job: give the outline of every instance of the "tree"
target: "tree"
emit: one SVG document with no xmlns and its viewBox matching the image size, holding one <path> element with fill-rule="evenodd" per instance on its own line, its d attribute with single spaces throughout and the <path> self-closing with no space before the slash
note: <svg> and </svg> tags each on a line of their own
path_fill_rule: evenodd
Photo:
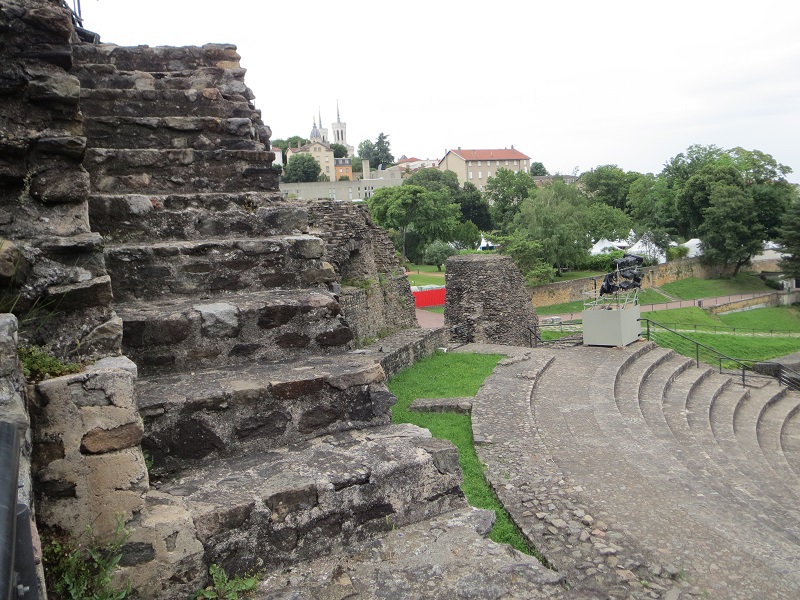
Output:
<svg viewBox="0 0 800 600">
<path fill-rule="evenodd" d="M 378 224 L 384 227 L 397 229 L 400 233 L 400 250 L 404 259 L 407 259 L 406 237 L 410 229 L 429 241 L 437 239 L 449 239 L 457 220 L 460 211 L 458 205 L 452 203 L 448 194 L 443 191 L 430 191 L 420 186 L 402 185 L 396 187 L 380 188 L 369 198 L 368 205 L 372 216 Z"/>
<path fill-rule="evenodd" d="M 451 242 L 460 250 L 474 250 L 479 247 L 482 237 L 478 227 L 470 221 L 467 221 L 462 223 L 458 223 L 454 228 Z"/>
<path fill-rule="evenodd" d="M 541 162 L 532 162 L 530 168 L 530 176 L 549 176 L 549 172 L 547 170 Z"/>
<path fill-rule="evenodd" d="M 630 184 L 640 177 L 639 173 L 631 172 L 627 173 L 616 165 L 603 165 L 581 175 L 580 182 L 588 195 L 593 198 L 608 205 L 625 211 Z"/>
<path fill-rule="evenodd" d="M 461 221 L 465 222 L 469 221 L 475 224 L 478 230 L 486 232 L 491 231 L 494 227 L 491 216 L 488 202 L 474 184 L 470 182 L 464 182 L 460 195 L 455 199 L 459 202 L 461 209 Z"/>
<path fill-rule="evenodd" d="M 800 201 L 795 197 L 794 201 L 785 214 L 782 227 L 780 229 L 778 238 L 781 245 L 781 251 L 785 255 L 780 263 L 780 267 L 786 275 L 796 279 L 800 278 Z"/>
<path fill-rule="evenodd" d="M 334 158 L 347 158 L 348 154 L 348 150 L 344 145 L 336 143 L 330 143 L 330 147 L 334 154 Z"/>
<path fill-rule="evenodd" d="M 449 256 L 453 256 L 459 252 L 449 244 L 440 240 L 436 240 L 426 247 L 424 253 L 424 260 L 425 264 L 433 265 L 437 266 L 437 270 L 441 271 L 443 265 Z"/>
<path fill-rule="evenodd" d="M 283 181 L 287 183 L 306 182 L 312 182 L 317 181 L 321 173 L 321 168 L 319 164 L 310 153 L 301 152 L 292 156 L 287 163 L 284 172 Z"/>
<path fill-rule="evenodd" d="M 687 238 L 697 233 L 705 218 L 705 210 L 711 205 L 711 195 L 714 188 L 721 185 L 737 187 L 744 191 L 745 183 L 737 169 L 724 161 L 717 161 L 706 165 L 690 178 L 677 196 L 676 201 L 677 212 L 679 216 L 679 232 Z"/>
<path fill-rule="evenodd" d="M 488 178 L 484 193 L 489 202 L 492 219 L 495 225 L 503 231 L 508 231 L 510 227 L 522 201 L 535 194 L 536 184 L 530 175 L 522 171 L 516 172 L 502 168 L 497 171 L 495 176 Z"/>
<path fill-rule="evenodd" d="M 404 180 L 404 185 L 417 185 L 432 191 L 446 189 L 453 198 L 459 191 L 459 184 L 457 176 L 453 171 L 442 171 L 436 168 L 422 168 L 411 175 Z"/>
<path fill-rule="evenodd" d="M 382 165 L 384 168 L 394 164 L 394 158 L 390 150 L 390 143 L 388 139 L 389 136 L 381 132 L 376 140 L 374 147 L 374 153 L 370 160 L 371 169 L 379 169 Z"/>
<path fill-rule="evenodd" d="M 271 141 L 272 146 L 280 148 L 282 152 L 282 161 L 285 165 L 288 159 L 287 152 L 287 148 L 296 148 L 310 142 L 308 140 L 300 136 L 293 136 L 285 140 L 277 139 Z"/>
<path fill-rule="evenodd" d="M 728 266 L 734 265 L 733 276 L 737 275 L 742 266 L 746 265 L 754 255 L 762 250 L 764 231 L 762 225 L 754 221 L 755 206 L 752 198 L 741 186 L 725 183 L 718 183 L 712 187 L 709 197 L 709 206 L 703 210 L 703 224 L 698 228 L 704 260 L 713 264 Z"/>
</svg>

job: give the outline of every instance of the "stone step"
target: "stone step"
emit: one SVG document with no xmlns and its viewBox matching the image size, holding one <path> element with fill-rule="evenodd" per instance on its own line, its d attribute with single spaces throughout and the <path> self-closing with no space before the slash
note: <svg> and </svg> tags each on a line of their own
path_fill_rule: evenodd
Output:
<svg viewBox="0 0 800 600">
<path fill-rule="evenodd" d="M 543 447 L 537 448 L 541 463 L 555 466 L 549 479 L 534 481 L 535 496 L 545 489 L 541 505 L 528 504 L 528 511 L 541 510 L 543 536 L 561 536 L 569 545 L 573 539 L 600 542 L 622 562 L 635 548 L 628 545 L 630 538 L 651 553 L 644 561 L 659 561 L 658 556 L 669 556 L 701 589 L 719 582 L 721 573 L 730 570 L 738 582 L 740 565 L 748 563 L 747 586 L 725 597 L 752 597 L 753 590 L 775 580 L 777 573 L 787 573 L 796 568 L 800 535 L 794 520 L 776 526 L 758 503 L 746 504 L 732 494 L 723 483 L 698 477 L 660 444 L 655 446 L 635 428 L 625 428 L 613 397 L 614 374 L 619 368 L 622 352 L 581 348 L 575 352 L 560 350 L 553 365 L 544 372 L 533 394 L 531 407 Z M 565 510 L 559 513 L 550 508 L 563 500 Z M 570 393 L 563 394 L 563 381 L 570 380 Z M 789 582 L 782 592 L 798 588 L 796 582 Z M 668 376 L 659 387 L 669 393 Z M 586 512 L 593 517 L 581 524 L 580 519 Z M 554 516 L 560 516 L 559 525 L 552 526 Z M 568 551 L 556 558 L 568 560 Z M 596 525 L 599 516 L 603 522 L 602 528 Z M 727 586 L 727 573 L 720 578 Z M 573 519 L 580 523 L 571 530 Z"/>
<path fill-rule="evenodd" d="M 128 47 L 111 44 L 74 44 L 73 49 L 73 58 L 76 65 L 95 64 L 110 64 L 121 70 L 153 72 L 192 70 L 204 67 L 239 68 L 240 55 L 236 52 L 236 46 L 231 44 L 206 44 L 202 46 L 186 46 L 182 47 L 162 46 L 151 47 L 144 45 Z"/>
<path fill-rule="evenodd" d="M 786 456 L 790 466 L 799 477 L 800 475 L 800 407 L 793 411 L 784 422 L 781 432 L 781 445 Z"/>
<path fill-rule="evenodd" d="M 279 174 L 270 167 L 275 153 L 238 150 L 196 150 L 187 148 L 174 150 L 100 149 L 87 150 L 84 166 L 90 174 L 92 190 L 102 193 L 162 193 L 173 191 L 193 192 L 198 191 L 223 191 L 228 192 L 265 190 L 277 191 Z"/>
<path fill-rule="evenodd" d="M 127 194 L 119 195 L 92 195 L 89 199 L 89 219 L 93 230 L 101 234 L 107 243 L 135 242 L 154 239 L 167 240 L 201 239 L 213 236 L 269 236 L 309 232 L 309 214 L 304 208 L 286 200 L 281 192 L 240 192 L 236 193 L 205 193 L 158 195 Z"/>
<path fill-rule="evenodd" d="M 218 88 L 180 90 L 82 89 L 80 93 L 80 104 L 82 112 L 91 117 L 174 117 L 179 116 L 190 117 L 246 118 L 253 119 L 261 115 L 249 100 L 235 98 L 229 101 Z"/>
<path fill-rule="evenodd" d="M 661 439 L 665 439 L 671 436 L 662 408 L 663 401 L 669 387 L 673 380 L 686 370 L 694 367 L 694 361 L 675 353 L 662 361 L 651 370 L 639 389 L 638 403 L 645 422 L 654 434 Z"/>
<path fill-rule="evenodd" d="M 629 425 L 639 427 L 644 417 L 639 400 L 641 396 L 640 391 L 651 372 L 665 361 L 677 355 L 672 349 L 657 347 L 649 347 L 648 351 L 641 354 L 633 360 L 629 361 L 617 376 L 615 380 L 615 392 L 614 396 L 617 401 L 618 410 Z"/>
<path fill-rule="evenodd" d="M 218 149 L 235 150 L 264 151 L 264 144 L 256 139 L 259 125 L 250 118 L 195 117 L 129 117 L 108 116 L 104 117 L 87 117 L 84 121 L 84 131 L 87 137 L 87 148 L 110 148 L 173 149 L 190 148 L 198 150 L 214 150 Z"/>
<path fill-rule="evenodd" d="M 290 359 L 298 355 L 347 349 L 354 335 L 341 313 L 343 309 L 331 293 L 305 290 L 272 290 L 218 295 L 207 299 L 191 298 L 176 298 L 165 301 L 149 301 L 115 305 L 115 310 L 123 322 L 123 350 L 139 367 L 143 374 L 189 371 L 216 366 L 258 363 Z"/>
<path fill-rule="evenodd" d="M 389 424 L 390 408 L 397 399 L 384 386 L 385 373 L 375 359 L 352 353 L 312 356 L 283 362 L 202 369 L 188 374 L 172 374 L 140 377 L 136 384 L 137 405 L 145 424 L 143 447 L 150 452 L 155 464 L 155 473 L 168 473 L 187 466 L 199 465 L 214 457 L 229 457 L 306 442 L 316 437 L 350 429 Z"/>
<path fill-rule="evenodd" d="M 710 490 L 727 497 L 732 501 L 741 503 L 744 510 L 753 505 L 761 506 L 759 517 L 762 521 L 771 520 L 771 526 L 780 531 L 787 519 L 787 514 L 794 513 L 790 520 L 795 521 L 800 520 L 792 499 L 794 495 L 780 480 L 772 481 L 768 472 L 759 472 L 755 480 L 744 473 L 749 469 L 742 469 L 724 452 L 717 446 L 703 445 L 698 438 L 705 428 L 701 428 L 697 436 L 689 424 L 689 413 L 692 409 L 693 400 L 704 395 L 718 397 L 726 387 L 726 382 L 715 377 L 716 369 L 708 366 L 706 369 L 693 369 L 685 372 L 675 379 L 665 398 L 665 417 L 678 445 L 673 452 L 703 483 Z"/>
<path fill-rule="evenodd" d="M 308 235 L 255 238 L 209 239 L 116 245 L 105 248 L 106 267 L 111 276 L 115 300 L 121 303 L 139 299 L 160 299 L 170 295 L 185 296 L 199 299 L 205 294 L 262 290 L 276 288 L 321 288 L 334 281 L 335 273 L 332 266 L 323 260 L 324 244 L 320 238 Z"/>
<path fill-rule="evenodd" d="M 786 392 L 786 388 L 780 388 L 776 385 L 767 385 L 761 388 L 750 388 L 748 397 L 736 407 L 733 417 L 733 430 L 737 441 L 743 452 L 751 462 L 764 472 L 769 473 L 770 477 L 780 481 L 780 477 L 767 459 L 758 438 L 758 423 L 760 415 L 769 405 L 775 402 Z"/>
<path fill-rule="evenodd" d="M 362 544 L 349 544 L 342 554 L 315 559 L 292 569 L 290 578 L 286 573 L 273 573 L 266 576 L 252 597 L 263 600 L 279 598 L 347 598 L 351 600 L 372 600 L 380 592 L 384 598 L 502 598 L 506 600 L 520 600 L 583 597 L 564 588 L 564 575 L 546 568 L 535 558 L 491 541 L 488 536 L 495 518 L 494 512 L 468 507 L 445 513 L 393 531 Z"/>
<path fill-rule="evenodd" d="M 205 461 L 155 484 L 160 492 L 179 497 L 190 513 L 207 562 L 219 564 L 229 573 L 283 569 L 302 561 L 339 553 L 346 547 L 452 510 L 464 508 L 466 504 L 459 486 L 461 478 L 457 449 L 449 442 L 431 437 L 428 431 L 412 425 L 368 427 L 359 431 L 347 431 L 319 437 L 290 448 L 280 447 L 255 453 Z"/>
<path fill-rule="evenodd" d="M 800 408 L 800 396 L 796 393 L 786 392 L 774 397 L 774 401 L 770 402 L 764 406 L 758 417 L 757 430 L 757 439 L 767 460 L 779 477 L 786 485 L 795 489 L 797 495 L 800 496 L 800 480 L 795 470 L 790 464 L 781 443 L 781 435 L 785 424 Z"/>
<path fill-rule="evenodd" d="M 120 69 L 114 64 L 84 64 L 75 65 L 70 73 L 78 78 L 83 89 L 120 89 L 143 90 L 200 90 L 217 88 L 224 96 L 237 95 L 246 100 L 252 100 L 254 96 L 244 83 L 245 68 L 199 67 L 195 69 L 153 71 L 129 70 Z"/>
</svg>

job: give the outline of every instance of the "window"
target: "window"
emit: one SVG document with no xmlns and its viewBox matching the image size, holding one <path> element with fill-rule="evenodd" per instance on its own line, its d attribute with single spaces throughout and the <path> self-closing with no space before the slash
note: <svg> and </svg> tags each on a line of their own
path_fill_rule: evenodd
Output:
<svg viewBox="0 0 800 600">
<path fill-rule="evenodd" d="M 500 161 L 498 159 L 496 162 L 496 166 L 499 166 L 500 165 Z"/>
<path fill-rule="evenodd" d="M 478 171 L 478 179 L 481 179 L 482 177 L 482 172 L 480 171 Z"/>
<path fill-rule="evenodd" d="M 472 165 L 472 161 L 468 161 L 468 166 L 471 167 Z"/>
<path fill-rule="evenodd" d="M 516 160 L 514 160 L 514 166 L 517 166 L 518 165 L 518 161 Z"/>
<path fill-rule="evenodd" d="M 473 172 L 471 171 L 469 171 L 468 176 L 469 179 L 472 179 L 473 177 Z"/>
<path fill-rule="evenodd" d="M 477 166 L 481 166 L 481 161 L 477 161 Z"/>
<path fill-rule="evenodd" d="M 504 160 L 506 161 L 504 163 L 506 167 L 508 164 L 508 160 Z"/>
</svg>

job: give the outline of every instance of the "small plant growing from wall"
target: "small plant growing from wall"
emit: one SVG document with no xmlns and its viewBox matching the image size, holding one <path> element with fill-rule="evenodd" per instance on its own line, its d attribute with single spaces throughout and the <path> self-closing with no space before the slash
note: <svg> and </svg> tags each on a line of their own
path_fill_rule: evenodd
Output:
<svg viewBox="0 0 800 600">
<path fill-rule="evenodd" d="M 81 365 L 77 363 L 65 363 L 51 354 L 46 347 L 40 346 L 22 346 L 18 348 L 18 355 L 22 363 L 24 375 L 28 381 L 41 381 L 50 377 L 56 377 L 77 372 L 81 370 Z"/>
<path fill-rule="evenodd" d="M 128 532 L 124 529 L 121 519 L 118 519 L 116 531 L 109 541 L 103 542 L 98 541 L 90 527 L 79 538 L 73 538 L 68 534 L 53 535 L 43 548 L 43 558 L 48 595 L 51 600 L 124 600 L 131 591 L 130 585 L 120 589 L 113 583 L 113 577 L 122 557 L 121 549 L 128 537 Z"/>
<path fill-rule="evenodd" d="M 248 595 L 255 590 L 258 583 L 258 577 L 255 575 L 247 575 L 243 577 L 236 577 L 230 578 L 223 568 L 216 564 L 212 564 L 209 569 L 209 574 L 211 577 L 211 585 L 199 591 L 194 595 L 194 599 L 212 599 L 235 600 Z"/>
</svg>

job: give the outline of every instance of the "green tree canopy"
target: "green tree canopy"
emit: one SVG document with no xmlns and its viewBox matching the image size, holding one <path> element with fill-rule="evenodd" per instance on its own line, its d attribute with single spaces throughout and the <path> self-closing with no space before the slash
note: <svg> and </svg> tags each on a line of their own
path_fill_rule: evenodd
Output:
<svg viewBox="0 0 800 600">
<path fill-rule="evenodd" d="M 306 152 L 302 152 L 292 156 L 287 163 L 284 171 L 283 180 L 288 183 L 307 182 L 312 182 L 317 181 L 321 173 L 321 168 L 319 164 L 311 154 Z"/>
<path fill-rule="evenodd" d="M 621 210 L 625 210 L 630 186 L 637 179 L 642 175 L 638 173 L 625 171 L 616 165 L 603 165 L 582 174 L 580 178 L 580 183 L 583 187 L 587 195 L 600 202 Z"/>
<path fill-rule="evenodd" d="M 334 158 L 346 158 L 348 154 L 347 148 L 344 145 L 336 143 L 330 143 L 330 147 L 334 154 Z"/>
<path fill-rule="evenodd" d="M 394 164 L 394 158 L 390 150 L 389 136 L 381 131 L 374 143 L 369 140 L 365 140 L 358 145 L 358 155 L 360 160 L 370 160 L 370 169 L 377 170 L 381 165 L 386 168 Z"/>
<path fill-rule="evenodd" d="M 437 266 L 437 270 L 441 272 L 442 266 L 449 257 L 459 253 L 454 247 L 447 243 L 439 240 L 437 240 L 426 246 L 424 253 L 424 260 L 425 264 L 433 265 Z"/>
<path fill-rule="evenodd" d="M 721 182 L 712 186 L 709 196 L 709 204 L 703 211 L 703 221 L 698 230 L 700 237 L 704 260 L 714 264 L 734 267 L 733 276 L 737 275 L 742 266 L 746 265 L 755 254 L 761 252 L 764 235 L 764 228 L 752 218 L 756 208 L 750 194 L 739 185 Z"/>
<path fill-rule="evenodd" d="M 541 162 L 532 162 L 530 168 L 530 176 L 549 176 L 549 172 L 547 170 Z"/>
<path fill-rule="evenodd" d="M 784 257 L 781 261 L 780 265 L 786 274 L 796 279 L 800 278 L 800 200 L 795 196 L 789 208 L 785 214 L 784 220 L 779 232 L 779 240 Z"/>
<path fill-rule="evenodd" d="M 461 209 L 461 221 L 465 222 L 469 221 L 475 224 L 479 231 L 487 232 L 492 230 L 494 227 L 490 212 L 490 208 L 488 202 L 474 184 L 470 182 L 465 182 L 459 195 L 456 200 L 459 202 Z"/>
<path fill-rule="evenodd" d="M 502 168 L 497 170 L 496 175 L 488 178 L 484 191 L 484 195 L 489 202 L 493 224 L 505 232 L 509 230 L 515 216 L 523 200 L 535 194 L 536 184 L 530 175 L 522 171 L 516 172 Z"/>
<path fill-rule="evenodd" d="M 438 239 L 449 241 L 460 214 L 459 206 L 451 202 L 449 194 L 444 191 L 430 191 L 420 186 L 402 185 L 396 187 L 380 188 L 369 198 L 368 205 L 373 218 L 381 226 L 398 230 L 400 234 L 400 242 L 403 259 L 407 258 L 406 238 L 409 230 L 413 230 L 429 242 Z"/>
</svg>

